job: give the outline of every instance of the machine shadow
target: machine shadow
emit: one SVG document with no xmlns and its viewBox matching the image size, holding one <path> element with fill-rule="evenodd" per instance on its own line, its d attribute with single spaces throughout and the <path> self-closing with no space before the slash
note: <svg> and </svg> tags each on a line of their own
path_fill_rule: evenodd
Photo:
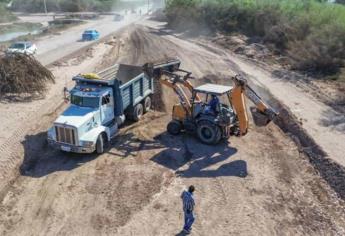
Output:
<svg viewBox="0 0 345 236">
<path fill-rule="evenodd" d="M 230 162 L 226 161 L 237 152 L 237 149 L 229 146 L 229 144 L 224 142 L 214 146 L 204 145 L 190 135 L 173 136 L 165 132 L 153 138 L 153 140 L 141 140 L 131 133 L 119 135 L 111 145 L 115 148 L 108 150 L 108 154 L 125 158 L 132 156 L 135 157 L 139 151 L 152 150 L 159 150 L 157 154 L 153 156 L 150 160 L 158 164 L 174 171 L 178 175 L 185 178 L 200 177 L 204 177 L 209 178 L 223 176 L 233 176 L 242 178 L 247 176 L 247 163 L 242 160 L 237 160 Z M 189 164 L 188 169 L 184 169 L 182 168 L 188 164 Z M 212 168 L 217 165 L 219 166 L 216 168 Z"/>
<path fill-rule="evenodd" d="M 247 165 L 245 161 L 239 160 L 229 162 L 225 162 L 238 151 L 231 147 L 226 142 L 215 146 L 210 146 L 202 144 L 191 136 L 189 135 L 173 136 L 167 133 L 163 133 L 157 136 L 152 140 L 141 140 L 132 133 L 127 133 L 116 137 L 110 144 L 107 150 L 107 154 L 122 158 L 126 158 L 131 156 L 135 157 L 140 151 L 151 150 L 158 150 L 157 154 L 153 156 L 150 160 L 158 164 L 174 171 L 178 175 L 185 178 L 200 177 L 211 177 L 226 176 L 247 177 Z M 29 176 L 35 178 L 39 178 L 60 171 L 69 171 L 77 168 L 97 158 L 98 154 L 82 154 L 66 153 L 50 148 L 46 140 L 46 132 L 42 132 L 34 135 L 27 135 L 22 143 L 24 150 L 24 158 L 20 167 L 20 174 L 24 176 Z M 189 164 L 187 170 L 182 168 Z M 217 168 L 212 167 L 218 164 Z M 222 162 L 226 163 L 219 165 Z"/>
<path fill-rule="evenodd" d="M 233 176 L 242 178 L 247 176 L 247 163 L 242 160 L 238 160 L 227 162 L 227 160 L 237 153 L 237 149 L 229 146 L 229 144 L 225 142 L 212 146 L 202 144 L 196 139 L 186 135 L 182 137 L 181 142 L 169 140 L 169 135 L 165 133 L 160 138 L 161 141 L 167 148 L 150 159 L 160 165 L 161 165 L 174 171 L 179 176 L 185 178 L 201 177 L 202 178 L 210 178 L 224 176 Z M 187 165 L 189 166 L 186 170 L 182 168 Z M 179 137 L 172 137 L 176 140 Z M 218 165 L 218 167 L 214 167 Z"/>
<path fill-rule="evenodd" d="M 27 135 L 22 143 L 24 150 L 24 158 L 20 166 L 19 170 L 21 175 L 25 176 L 29 176 L 35 178 L 39 178 L 51 174 L 55 172 L 64 171 L 69 171 L 79 167 L 86 163 L 91 161 L 98 157 L 94 154 L 80 155 L 82 154 L 66 153 L 62 152 L 49 147 L 46 139 L 47 135 L 45 131 L 37 134 L 31 135 Z"/>
</svg>

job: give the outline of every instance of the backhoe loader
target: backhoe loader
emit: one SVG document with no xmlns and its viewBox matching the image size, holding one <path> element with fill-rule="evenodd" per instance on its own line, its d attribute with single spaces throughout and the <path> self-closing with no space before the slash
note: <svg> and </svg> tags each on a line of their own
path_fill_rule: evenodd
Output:
<svg viewBox="0 0 345 236">
<path fill-rule="evenodd" d="M 249 122 L 246 105 L 246 96 L 255 104 L 256 108 L 266 119 L 266 124 L 275 119 L 278 114 L 275 110 L 265 104 L 262 100 L 248 84 L 246 80 L 242 76 L 238 75 L 231 78 L 235 86 L 229 86 L 214 84 L 204 84 L 195 88 L 189 80 L 193 78 L 192 73 L 179 68 L 181 63 L 178 59 L 156 63 L 148 63 L 144 65 L 143 70 L 149 76 L 160 81 L 160 83 L 174 90 L 179 99 L 179 103 L 173 106 L 172 119 L 167 126 L 167 130 L 170 134 L 177 135 L 182 132 L 196 134 L 201 142 L 211 145 L 219 143 L 223 139 L 227 139 L 232 135 L 236 135 L 241 136 L 246 134 L 248 130 Z M 209 99 L 216 96 L 221 101 L 217 104 L 216 109 L 210 109 L 209 104 Z M 171 66 L 166 67 L 167 63 Z"/>
</svg>

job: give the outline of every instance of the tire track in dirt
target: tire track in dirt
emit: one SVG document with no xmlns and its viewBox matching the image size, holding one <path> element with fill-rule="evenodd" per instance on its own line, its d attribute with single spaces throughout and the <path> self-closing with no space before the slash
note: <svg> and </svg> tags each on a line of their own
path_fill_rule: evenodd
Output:
<svg viewBox="0 0 345 236">
<path fill-rule="evenodd" d="M 303 171 L 310 165 L 301 161 L 295 146 L 273 124 L 266 128 L 251 127 L 251 132 L 241 139 L 233 138 L 229 144 L 212 147 L 203 145 L 189 135 L 171 136 L 165 133 L 165 126 L 170 117 L 164 114 L 152 112 L 146 115 L 142 121 L 136 124 L 128 124 L 122 129 L 123 133 L 115 139 L 108 153 L 97 157 L 78 158 L 50 152 L 43 152 L 40 160 L 31 172 L 41 178 L 21 177 L 10 191 L 21 190 L 10 204 L 0 203 L 0 209 L 10 207 L 3 215 L 13 214 L 18 208 L 25 217 L 14 222 L 11 216 L 5 221 L 13 226 L 10 233 L 29 232 L 33 234 L 56 235 L 70 234 L 75 235 L 175 235 L 181 228 L 182 220 L 180 196 L 183 187 L 193 184 L 197 186 L 196 198 L 197 202 L 195 231 L 196 235 L 281 235 L 283 226 L 286 234 L 311 232 L 305 224 L 309 221 L 315 228 L 316 234 L 328 227 L 331 234 L 341 233 L 345 222 L 334 209 L 343 209 L 343 205 L 330 196 L 333 192 L 325 187 L 319 176 L 312 172 Z M 128 35 L 144 42 L 129 42 L 120 50 L 121 55 L 113 60 L 130 63 L 133 59 L 142 64 L 147 60 L 159 59 L 161 55 L 177 54 L 184 63 L 183 67 L 194 71 L 202 77 L 206 74 L 221 74 L 225 76 L 229 75 L 227 64 L 223 62 L 213 53 L 187 42 L 175 41 L 168 36 L 161 36 L 149 29 L 130 28 Z M 318 227 L 319 218 L 310 217 L 305 222 L 302 217 L 308 217 L 314 213 L 313 208 L 325 215 L 325 223 Z M 169 109 L 176 100 L 164 89 L 162 99 Z M 293 185 L 301 189 L 294 199 L 276 198 L 276 195 L 288 196 Z M 311 191 L 309 186 L 312 180 L 321 184 Z M 131 52 L 138 46 L 139 58 L 133 58 Z M 299 199 L 303 199 L 297 203 L 306 205 L 301 206 L 292 204 Z M 21 207 L 35 201 L 35 206 Z M 308 206 L 309 198 L 316 205 Z M 294 217 L 298 217 L 299 221 L 293 221 L 289 221 Z M 283 162 L 284 157 L 291 161 Z M 10 199 L 9 191 L 5 198 Z M 306 183 L 306 177 L 311 181 Z M 294 183 L 289 176 L 293 176 Z"/>
<path fill-rule="evenodd" d="M 273 96 L 271 92 L 264 88 L 257 84 L 249 81 L 251 86 L 258 92 L 263 95 L 264 99 L 280 113 L 279 119 L 275 122 L 284 132 L 290 136 L 302 153 L 306 154 L 311 162 L 322 178 L 324 178 L 327 182 L 341 198 L 345 200 L 345 167 L 329 158 L 327 154 L 308 133 L 301 125 L 301 123 L 288 107 L 286 106 L 280 101 Z M 231 55 L 227 52 L 216 46 L 205 42 L 193 41 L 202 47 L 206 48 L 218 54 L 220 58 L 226 62 L 234 71 L 235 73 L 244 75 L 251 80 L 257 82 L 258 79 L 242 70 L 240 66 L 235 63 L 231 58 Z"/>
<path fill-rule="evenodd" d="M 188 46 L 186 47 L 190 46 L 190 42 L 183 42 L 180 44 L 175 44 L 177 40 L 177 42 L 179 42 L 184 41 L 180 39 L 176 39 L 172 36 L 167 35 L 167 36 L 163 38 L 168 42 L 159 42 L 159 46 L 165 47 L 165 45 L 169 45 L 169 47 L 176 47 L 175 51 L 176 50 L 178 55 L 184 64 L 183 65 L 184 68 L 193 68 L 193 70 L 197 71 L 197 75 L 199 73 L 204 74 L 208 69 L 207 65 L 203 67 L 201 65 L 204 63 L 208 63 L 208 57 L 212 58 L 211 57 L 217 58 L 220 60 L 218 62 L 224 61 L 225 68 L 227 67 L 225 66 L 230 64 L 228 58 L 227 60 L 221 56 L 210 55 L 210 51 L 206 53 L 207 56 L 203 55 L 202 59 L 204 60 L 202 62 L 197 59 L 194 55 L 193 60 L 190 60 L 190 50 L 193 50 L 197 55 L 200 51 L 196 50 L 194 51 L 195 47 L 185 48 L 183 47 Z M 216 200 L 214 205 L 220 205 L 215 207 L 220 210 L 223 206 L 225 206 L 224 202 L 226 202 L 226 199 L 224 197 L 224 188 L 221 182 L 216 182 L 220 179 L 216 177 L 215 180 L 211 180 L 212 184 L 208 185 L 213 187 L 210 190 L 210 192 L 215 192 L 214 196 L 212 193 L 212 197 Z M 150 41 L 150 36 L 152 41 L 156 36 L 155 33 L 152 33 L 153 29 L 146 30 L 146 32 L 142 32 L 144 31 L 139 29 L 140 35 L 141 35 L 141 39 L 148 41 Z M 327 224 L 325 225 L 329 225 L 330 229 L 332 229 L 332 232 L 342 232 L 340 228 L 335 227 L 329 220 Z M 289 225 L 289 222 L 279 222 L 278 217 L 274 220 L 276 220 L 278 224 L 280 223 L 285 224 L 288 229 L 289 227 L 289 230 L 294 227 L 293 225 Z M 223 75 L 228 75 L 234 72 L 225 72 L 224 74 L 225 69 L 224 68 L 224 72 L 222 69 L 218 70 L 219 74 Z M 237 204 L 242 201 L 239 199 L 235 197 L 237 196 L 233 196 L 233 200 L 234 199 L 231 203 L 233 204 Z M 280 204 L 284 204 L 285 199 L 281 199 L 281 203 L 280 203 L 276 206 L 276 210 L 279 209 L 278 213 L 281 214 L 280 209 Z M 201 223 L 196 222 L 196 228 L 197 226 L 199 231 L 202 226 L 203 228 L 202 223 Z M 311 217 L 309 220 L 314 223 L 318 221 L 316 216 L 316 218 Z M 324 227 L 320 228 L 317 228 L 315 232 L 323 232 Z M 217 68 L 217 67 L 214 62 L 209 64 L 215 68 L 213 69 Z M 267 232 L 277 232 L 278 228 L 274 229 L 272 228 L 273 231 L 264 231 Z M 305 228 L 306 232 L 310 232 L 306 223 Z M 305 183 L 301 182 L 299 184 L 304 186 Z M 326 188 L 321 191 L 330 191 Z M 158 47 L 156 43 L 153 47 L 153 48 Z M 201 67 L 204 71 L 198 71 Z M 311 208 L 307 207 L 305 208 L 307 211 Z M 299 214 L 297 210 L 297 211 L 292 214 Z M 209 70 L 209 71 L 211 75 L 213 70 Z M 271 148 L 277 148 L 272 143 L 273 147 Z M 171 101 L 167 103 L 171 106 Z M 268 190 L 267 194 L 269 194 L 269 191 L 274 191 L 272 190 Z M 194 164 L 193 168 L 195 168 L 197 165 Z M 276 178 L 280 178 L 278 174 Z M 333 207 L 337 204 L 342 204 L 340 203 L 336 203 Z M 324 212 L 323 212 L 322 214 L 329 214 Z M 254 224 L 257 228 L 259 226 L 255 224 Z M 260 143 L 260 140 L 257 140 L 258 143 Z M 332 198 L 328 201 L 333 201 Z M 285 211 L 282 207 L 282 212 Z M 325 219 L 329 218 L 328 217 L 327 215 Z M 182 54 L 181 50 L 182 48 L 183 52 Z M 284 149 L 284 146 L 280 148 Z M 274 224 L 274 221 L 270 222 Z M 203 230 L 207 230 L 204 227 Z M 206 184 L 205 180 L 203 183 Z M 306 203 L 300 203 L 303 204 L 308 204 Z M 286 191 L 285 188 L 283 192 Z M 289 209 L 293 211 L 295 210 L 291 209 Z M 324 188 L 325 186 L 320 187 Z M 296 209 L 299 209 L 297 206 Z M 290 231 L 293 232 L 297 232 L 295 231 Z M 169 40 L 173 38 L 173 40 Z M 198 67 L 198 69 L 196 68 L 194 67 Z M 329 193 L 330 195 L 333 193 Z M 338 222 L 341 222 L 341 218 L 340 221 Z M 298 159 L 295 160 L 298 161 Z M 271 177 L 274 178 L 274 176 Z M 320 205 L 317 206 L 320 207 Z M 135 44 L 138 45 L 140 44 Z M 147 44 L 142 44 L 145 45 Z M 201 50 L 203 49 L 198 49 Z M 165 51 L 167 50 L 162 50 Z M 219 65 L 218 68 L 220 67 Z M 300 177 L 299 175 L 298 178 Z M 189 182 L 191 181 L 186 181 Z M 287 187 L 289 186 L 288 184 Z M 256 215 L 258 214 L 257 212 Z M 260 226 L 263 227 L 265 226 Z M 244 231 L 247 232 L 249 231 Z"/>
<path fill-rule="evenodd" d="M 24 125 L 23 123 L 20 128 L 15 131 L 13 135 L 2 144 L 0 148 L 0 156 L 2 157 L 0 160 L 0 167 L 1 171 L 0 176 L 0 180 L 1 184 L 0 189 L 2 189 L 6 183 L 9 177 L 13 175 L 13 173 L 17 171 L 24 152 L 22 144 L 20 140 L 24 140 L 25 135 L 32 129 L 37 126 L 37 122 L 36 118 L 38 113 L 35 111 L 28 114 L 25 118 L 26 121 Z M 63 104 L 62 100 L 57 106 L 55 102 L 59 96 L 54 97 L 48 102 L 40 107 L 39 110 L 44 114 L 52 114 L 57 115 L 55 113 Z M 48 103 L 51 106 L 47 106 Z M 42 119 L 41 122 L 45 122 Z"/>
</svg>

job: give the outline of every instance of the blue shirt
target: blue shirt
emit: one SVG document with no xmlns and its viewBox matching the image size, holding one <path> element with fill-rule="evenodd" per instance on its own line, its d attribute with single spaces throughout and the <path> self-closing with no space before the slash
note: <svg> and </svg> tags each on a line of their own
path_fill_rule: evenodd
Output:
<svg viewBox="0 0 345 236">
<path fill-rule="evenodd" d="M 216 111 L 219 103 L 219 100 L 217 96 L 214 97 L 213 96 L 208 105 L 210 106 L 213 111 Z"/>
<path fill-rule="evenodd" d="M 183 203 L 183 209 L 185 212 L 188 211 L 192 212 L 194 209 L 195 204 L 193 194 L 187 191 L 183 191 L 182 195 L 181 196 Z"/>
</svg>

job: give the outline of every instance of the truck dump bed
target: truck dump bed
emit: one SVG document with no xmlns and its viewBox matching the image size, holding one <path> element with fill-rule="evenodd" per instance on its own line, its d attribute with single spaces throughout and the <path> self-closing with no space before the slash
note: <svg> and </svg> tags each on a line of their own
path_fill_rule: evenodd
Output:
<svg viewBox="0 0 345 236">
<path fill-rule="evenodd" d="M 81 75 L 76 75 L 73 79 L 78 84 L 102 86 L 110 87 L 113 89 L 115 105 L 114 109 L 116 116 L 120 116 L 134 108 L 139 103 L 143 102 L 146 98 L 154 93 L 153 75 L 144 73 L 144 66 L 140 66 L 121 64 L 117 64 L 95 74 Z M 176 60 L 168 60 L 163 63 L 159 64 L 154 67 L 155 70 L 162 69 L 169 70 L 174 67 L 179 67 L 181 61 L 174 59 Z"/>
<path fill-rule="evenodd" d="M 129 65 L 123 64 L 117 64 L 97 73 L 102 79 L 103 80 L 107 80 L 107 81 L 116 79 L 122 82 L 121 83 L 121 84 L 125 84 L 134 78 L 135 78 L 143 73 L 142 67 L 140 66 Z"/>
<path fill-rule="evenodd" d="M 85 84 L 101 86 L 112 87 L 113 89 L 115 105 L 114 109 L 117 116 L 124 114 L 127 109 L 131 109 L 136 105 L 144 100 L 149 95 L 153 94 L 153 79 L 144 74 L 142 66 L 138 66 L 122 64 L 117 64 L 95 74 L 94 75 L 94 79 L 84 75 L 79 75 L 74 77 L 73 80 L 77 82 L 77 84 Z"/>
</svg>

